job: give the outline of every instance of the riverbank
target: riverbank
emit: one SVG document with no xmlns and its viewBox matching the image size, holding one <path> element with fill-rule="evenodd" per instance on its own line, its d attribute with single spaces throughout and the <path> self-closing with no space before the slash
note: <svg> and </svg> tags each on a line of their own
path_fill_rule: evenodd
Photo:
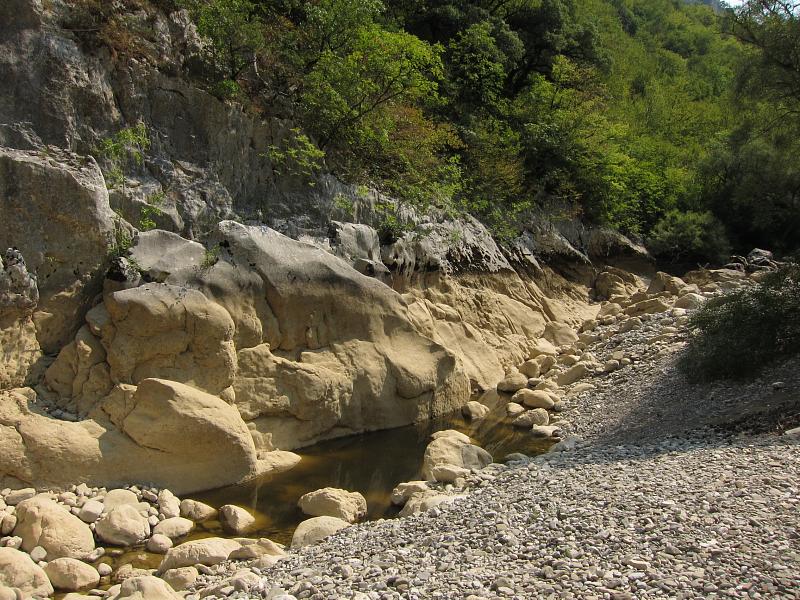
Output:
<svg viewBox="0 0 800 600">
<path fill-rule="evenodd" d="M 260 582 L 243 593 L 219 584 L 243 565 L 222 565 L 198 582 L 199 595 L 227 592 L 230 598 L 279 598 L 284 593 L 298 598 L 686 598 L 705 597 L 800 598 L 800 540 L 797 536 L 800 487 L 800 445 L 795 437 L 779 435 L 782 429 L 797 425 L 800 403 L 797 361 L 786 362 L 751 383 L 691 384 L 674 367 L 687 338 L 685 313 L 674 310 L 641 318 L 641 325 L 623 333 L 616 321 L 592 330 L 586 347 L 609 371 L 588 380 L 594 387 L 577 394 L 566 393 L 560 422 L 568 451 L 492 466 L 472 476 L 476 483 L 468 496 L 411 518 L 368 523 L 344 529 L 318 545 L 302 549 L 268 569 L 259 570 Z"/>
</svg>

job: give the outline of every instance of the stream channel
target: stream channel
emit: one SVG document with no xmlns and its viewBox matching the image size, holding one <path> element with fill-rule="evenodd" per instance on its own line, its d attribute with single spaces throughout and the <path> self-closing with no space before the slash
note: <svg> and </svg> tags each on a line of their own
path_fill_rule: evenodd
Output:
<svg viewBox="0 0 800 600">
<path fill-rule="evenodd" d="M 248 508 L 256 518 L 256 524 L 246 537 L 266 537 L 276 542 L 289 545 L 294 530 L 301 521 L 308 518 L 297 506 L 297 501 L 303 494 L 325 487 L 333 487 L 360 492 L 366 498 L 368 506 L 367 520 L 396 517 L 399 511 L 390 501 L 391 492 L 399 483 L 419 479 L 425 450 L 434 432 L 446 429 L 455 429 L 466 434 L 493 456 L 495 462 L 502 462 L 507 455 L 518 452 L 528 455 L 536 455 L 547 451 L 553 442 L 532 437 L 529 430 L 514 428 L 506 414 L 505 402 L 500 402 L 485 419 L 469 422 L 458 413 L 435 421 L 341 438 L 324 442 L 298 450 L 303 460 L 291 470 L 238 485 L 221 488 L 187 496 L 218 508 L 228 503 Z M 135 568 L 156 568 L 164 556 L 148 553 L 142 548 L 122 552 L 108 548 L 112 551 L 104 559 L 116 569 L 129 562 Z M 210 521 L 199 525 L 184 541 L 212 536 L 235 537 L 223 532 L 218 521 Z"/>
</svg>

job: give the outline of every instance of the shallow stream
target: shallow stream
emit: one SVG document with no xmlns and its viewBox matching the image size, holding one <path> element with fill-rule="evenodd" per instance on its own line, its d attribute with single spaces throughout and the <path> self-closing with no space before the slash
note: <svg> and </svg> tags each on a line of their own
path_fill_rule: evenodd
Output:
<svg viewBox="0 0 800 600">
<path fill-rule="evenodd" d="M 297 501 L 305 493 L 325 487 L 335 487 L 362 493 L 368 502 L 368 520 L 394 517 L 400 511 L 390 503 L 391 490 L 399 483 L 419 479 L 425 449 L 433 432 L 446 429 L 455 429 L 468 435 L 491 454 L 496 462 L 502 462 L 506 455 L 517 452 L 533 455 L 545 452 L 552 442 L 533 438 L 528 430 L 514 428 L 506 415 L 505 403 L 499 403 L 486 418 L 470 423 L 458 413 L 436 421 L 342 438 L 317 444 L 297 451 L 303 458 L 293 470 L 237 485 L 188 496 L 218 508 L 225 504 L 235 504 L 249 509 L 256 517 L 256 528 L 247 537 L 267 537 L 277 542 L 288 544 L 297 525 L 307 517 L 297 507 Z M 111 561 L 115 569 L 127 562 L 138 568 L 156 568 L 163 557 L 139 549 L 126 552 Z M 196 539 L 211 536 L 233 537 L 223 532 L 218 522 L 212 521 L 198 526 L 187 539 Z"/>
</svg>

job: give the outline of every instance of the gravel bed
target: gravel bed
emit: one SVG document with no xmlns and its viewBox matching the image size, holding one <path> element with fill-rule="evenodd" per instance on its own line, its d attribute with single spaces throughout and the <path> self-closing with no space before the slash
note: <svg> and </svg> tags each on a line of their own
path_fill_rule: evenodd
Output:
<svg viewBox="0 0 800 600">
<path fill-rule="evenodd" d="M 797 439 L 775 434 L 777 413 L 798 414 L 798 362 L 788 362 L 749 384 L 692 385 L 675 369 L 675 361 L 685 343 L 685 317 L 670 313 L 643 319 L 641 328 L 619 335 L 614 324 L 593 331 L 599 337 L 586 347 L 602 363 L 621 351 L 632 361 L 627 367 L 586 380 L 597 387 L 567 399 L 560 426 L 576 440 L 575 449 L 490 467 L 471 476 L 472 491 L 468 496 L 413 517 L 368 523 L 346 528 L 320 544 L 295 552 L 272 568 L 256 571 L 263 579 L 248 592 L 228 590 L 228 598 L 315 599 L 544 598 L 609 599 L 670 598 L 735 598 L 800 599 L 800 445 Z M 204 577 L 198 589 L 218 583 L 243 566 L 232 564 Z"/>
</svg>

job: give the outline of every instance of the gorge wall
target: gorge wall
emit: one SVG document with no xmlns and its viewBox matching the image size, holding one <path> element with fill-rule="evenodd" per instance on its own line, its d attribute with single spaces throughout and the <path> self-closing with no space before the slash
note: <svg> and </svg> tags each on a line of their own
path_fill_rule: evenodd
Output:
<svg viewBox="0 0 800 600">
<path fill-rule="evenodd" d="M 8 249 L 0 266 L 0 486 L 29 484 L 54 488 L 81 482 L 102 486 L 144 481 L 181 493 L 221 486 L 292 466 L 300 458 L 289 452 L 323 439 L 403 425 L 443 415 L 467 403 L 472 391 L 492 388 L 508 370 L 527 360 L 539 337 L 560 345 L 554 321 L 575 327 L 598 312 L 593 299 L 638 288 L 637 278 L 623 273 L 598 275 L 607 264 L 645 272 L 651 267 L 645 251 L 613 232 L 586 228 L 580 222 L 537 219 L 515 242 L 499 245 L 478 221 L 419 218 L 416 230 L 384 246 L 370 223 L 370 205 L 378 194 L 362 195 L 326 174 L 313 185 L 275 173 L 265 151 L 292 126 L 217 99 L 180 76 L 200 43 L 185 14 L 132 13 L 150 53 L 145 57 L 121 57 L 104 48 L 89 50 L 65 27 L 71 6 L 60 1 L 12 0 L 0 7 L 0 78 L 9 85 L 0 100 L 0 246 Z M 111 192 L 93 154 L 103 138 L 140 121 L 146 125 L 152 141 L 142 166 Z M 164 199 L 153 231 L 139 231 L 141 210 L 155 193 Z M 346 215 L 333 199 L 342 194 L 351 198 L 355 209 Z"/>
</svg>

